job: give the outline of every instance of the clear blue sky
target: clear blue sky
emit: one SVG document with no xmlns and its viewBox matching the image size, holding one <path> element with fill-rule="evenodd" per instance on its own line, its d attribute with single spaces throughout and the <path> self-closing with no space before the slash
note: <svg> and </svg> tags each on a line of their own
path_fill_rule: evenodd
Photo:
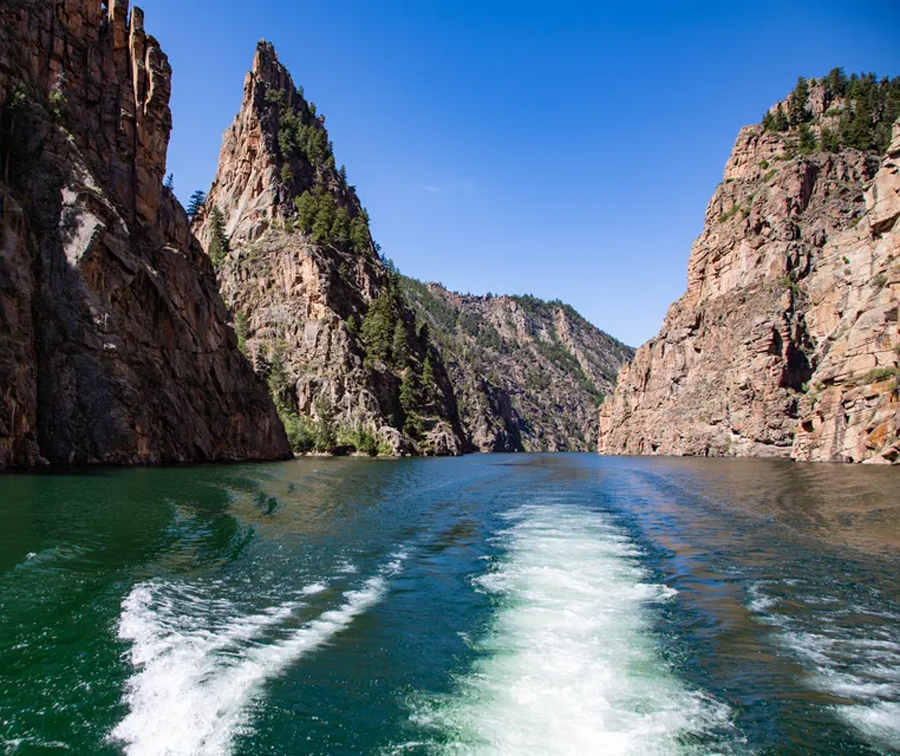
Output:
<svg viewBox="0 0 900 756">
<path fill-rule="evenodd" d="M 174 68 L 173 96 L 174 128 L 168 162 L 183 202 L 195 188 L 208 188 L 214 174 L 222 134 L 240 107 L 243 80 L 259 38 L 271 40 L 296 81 L 325 116 L 337 157 L 371 215 L 373 235 L 404 273 L 464 292 L 526 293 L 568 301 L 591 321 L 629 344 L 638 345 L 657 332 L 668 305 L 684 291 L 687 257 L 740 125 L 758 121 L 765 108 L 791 91 L 798 75 L 820 76 L 835 66 L 900 76 L 900 4 L 895 0 L 824 2 L 542 2 L 495 0 L 344 0 L 340 2 L 143 0 L 147 30 L 159 39 Z"/>
</svg>

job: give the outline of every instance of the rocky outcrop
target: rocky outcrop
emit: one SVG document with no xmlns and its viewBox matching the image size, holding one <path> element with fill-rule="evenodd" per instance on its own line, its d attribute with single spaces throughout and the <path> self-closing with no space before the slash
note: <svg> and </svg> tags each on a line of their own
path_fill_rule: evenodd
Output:
<svg viewBox="0 0 900 756">
<path fill-rule="evenodd" d="M 460 295 L 433 283 L 426 284 L 404 277 L 404 287 L 420 321 L 426 323 L 438 344 L 448 369 L 469 444 L 478 451 L 587 451 L 596 448 L 598 428 L 596 408 L 604 395 L 613 391 L 618 370 L 635 352 L 589 323 L 572 308 L 558 301 L 548 303 L 529 296 L 483 296 Z"/>
<path fill-rule="evenodd" d="M 342 167 L 338 170 L 322 117 L 296 86 L 270 44 L 261 41 L 245 81 L 242 108 L 224 136 L 217 173 L 195 227 L 215 262 L 222 293 L 232 312 L 245 352 L 268 381 L 297 451 L 360 450 L 390 454 L 460 454 L 465 448 L 455 400 L 440 356 L 426 334 L 419 332 L 401 293 L 397 275 L 385 267 L 371 239 L 367 216 Z"/>
<path fill-rule="evenodd" d="M 856 461 L 897 460 L 897 363 L 898 249 L 897 125 L 887 159 L 881 160 L 870 152 L 835 146 L 832 151 L 816 151 L 849 103 L 828 95 L 824 83 L 813 81 L 810 88 L 808 123 L 782 131 L 748 125 L 740 133 L 720 184 L 708 206 L 704 229 L 690 252 L 687 293 L 670 308 L 659 335 L 641 347 L 620 374 L 616 391 L 601 407 L 600 453 L 790 457 L 803 460 Z M 783 112 L 790 108 L 790 99 L 777 107 Z"/>
<path fill-rule="evenodd" d="M 169 65 L 157 42 L 145 33 L 140 9 L 129 12 L 126 0 L 68 0 L 51 4 L 36 0 L 8 0 L 0 6 L 0 349 L 0 467 L 23 467 L 47 462 L 70 464 L 131 464 L 277 458 L 289 453 L 284 432 L 271 401 L 237 346 L 209 261 L 191 231 L 183 209 L 163 183 L 171 122 Z"/>
<path fill-rule="evenodd" d="M 799 408 L 799 423 L 791 454 L 795 459 L 811 461 L 898 462 L 900 458 L 900 398 L 898 394 L 900 339 L 898 312 L 900 297 L 900 123 L 896 123 L 889 151 L 877 175 L 865 194 L 866 212 L 855 225 L 832 238 L 823 248 L 821 262 L 805 288 L 809 300 L 805 320 L 811 342 L 815 345 L 815 369 Z"/>
</svg>

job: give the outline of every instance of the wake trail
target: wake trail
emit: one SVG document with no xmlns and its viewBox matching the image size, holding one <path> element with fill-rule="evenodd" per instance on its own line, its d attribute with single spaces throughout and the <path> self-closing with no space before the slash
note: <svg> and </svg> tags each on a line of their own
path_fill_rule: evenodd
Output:
<svg viewBox="0 0 900 756">
<path fill-rule="evenodd" d="M 519 756 L 594 753 L 605 755 L 711 753 L 711 732 L 730 728 L 729 708 L 687 688 L 661 658 L 654 632 L 654 605 L 672 600 L 676 591 L 651 581 L 638 560 L 641 551 L 605 514 L 565 502 L 549 501 L 520 507 L 508 515 L 509 525 L 497 538 L 502 555 L 491 570 L 474 580 L 474 587 L 490 595 L 495 604 L 494 615 L 484 636 L 474 645 L 478 656 L 471 669 L 456 679 L 455 691 L 448 696 L 412 697 L 413 721 L 435 737 L 395 746 L 395 754 L 425 746 L 429 752 Z M 704 751 L 683 744 L 704 736 Z"/>
<path fill-rule="evenodd" d="M 258 613 L 234 616 L 237 608 L 231 600 L 208 597 L 200 591 L 156 580 L 139 585 L 123 600 L 118 632 L 120 638 L 131 643 L 130 661 L 135 671 L 126 684 L 124 701 L 130 711 L 112 731 L 108 739 L 122 743 L 128 756 L 219 756 L 230 753 L 236 737 L 251 732 L 251 709 L 265 682 L 281 674 L 300 659 L 323 646 L 381 600 L 389 589 L 389 578 L 399 573 L 405 554 L 399 554 L 358 588 L 343 592 L 340 605 L 293 629 L 287 625 L 308 598 L 326 590 L 326 585 L 317 582 L 305 587 L 292 599 Z"/>
</svg>

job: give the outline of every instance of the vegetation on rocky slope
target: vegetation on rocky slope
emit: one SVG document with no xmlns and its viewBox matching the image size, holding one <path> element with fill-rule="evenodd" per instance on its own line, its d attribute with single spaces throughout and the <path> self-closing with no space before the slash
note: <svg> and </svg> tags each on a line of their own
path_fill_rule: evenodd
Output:
<svg viewBox="0 0 900 756">
<path fill-rule="evenodd" d="M 322 116 L 292 80 L 270 44 L 261 41 L 246 85 L 243 106 L 224 142 L 218 172 L 198 224 L 214 262 L 225 299 L 232 309 L 239 344 L 266 380 L 295 451 L 382 454 L 454 454 L 462 452 L 464 443 L 454 398 L 441 359 L 425 331 L 418 331 L 401 288 L 397 272 L 381 258 L 369 231 L 369 218 L 342 168 L 338 169 Z"/>
<path fill-rule="evenodd" d="M 529 295 L 478 297 L 453 293 L 436 284 L 427 284 L 405 277 L 401 280 L 407 296 L 415 306 L 417 322 L 430 328 L 451 377 L 467 439 L 474 448 L 483 451 L 575 451 L 592 449 L 597 437 L 596 408 L 613 387 L 619 367 L 633 355 L 632 350 L 591 325 L 571 307 L 558 301 L 546 302 Z"/>
<path fill-rule="evenodd" d="M 836 68 L 820 79 L 807 79 L 800 77 L 795 88 L 785 103 L 780 103 L 765 113 L 761 124 L 766 131 L 790 132 L 793 147 L 807 154 L 820 150 L 834 153 L 847 148 L 883 155 L 890 143 L 892 123 L 900 116 L 900 77 L 879 79 L 874 73 L 853 74 L 848 78 L 842 68 Z"/>
</svg>

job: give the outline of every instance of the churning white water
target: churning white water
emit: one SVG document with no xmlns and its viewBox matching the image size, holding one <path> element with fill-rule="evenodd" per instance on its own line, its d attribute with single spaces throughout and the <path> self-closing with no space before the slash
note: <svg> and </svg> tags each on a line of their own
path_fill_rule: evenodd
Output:
<svg viewBox="0 0 900 756">
<path fill-rule="evenodd" d="M 235 738 L 248 730 L 251 705 L 263 684 L 312 651 L 322 647 L 358 617 L 382 599 L 388 588 L 388 579 L 399 571 L 404 555 L 394 558 L 381 572 L 365 581 L 358 589 L 343 592 L 339 605 L 298 626 L 290 627 L 289 621 L 305 604 L 304 599 L 326 590 L 325 584 L 314 583 L 301 590 L 295 599 L 256 614 L 240 615 L 233 601 L 208 597 L 182 586 L 152 581 L 136 586 L 123 602 L 118 636 L 132 644 L 131 662 L 136 672 L 126 684 L 125 702 L 130 710 L 109 737 L 124 744 L 128 756 L 221 756 L 230 752 Z"/>
<path fill-rule="evenodd" d="M 516 756 L 564 754 L 663 754 L 691 752 L 685 742 L 693 736 L 728 724 L 728 708 L 686 688 L 661 659 L 652 631 L 652 605 L 670 600 L 675 591 L 649 581 L 633 543 L 605 515 L 576 506 L 550 501 L 521 507 L 509 516 L 509 527 L 498 536 L 504 556 L 486 574 L 474 580 L 476 588 L 490 594 L 497 606 L 486 634 L 474 644 L 481 656 L 472 669 L 456 681 L 456 692 L 448 697 L 419 698 L 413 703 L 415 723 L 439 732 L 432 747 L 443 752 Z M 408 743 L 395 748 L 399 752 L 424 744 Z"/>
<path fill-rule="evenodd" d="M 833 707 L 836 714 L 859 732 L 862 738 L 877 748 L 900 753 L 900 615 L 861 603 L 841 602 L 829 595 L 806 594 L 803 590 L 792 596 L 794 604 L 790 613 L 779 612 L 779 600 L 769 592 L 777 586 L 760 582 L 750 587 L 752 599 L 749 608 L 758 614 L 763 621 L 775 628 L 778 642 L 807 668 L 810 686 L 845 702 Z M 797 581 L 779 581 L 783 584 L 797 585 Z M 798 613 L 797 606 L 803 606 L 807 611 Z"/>
</svg>

